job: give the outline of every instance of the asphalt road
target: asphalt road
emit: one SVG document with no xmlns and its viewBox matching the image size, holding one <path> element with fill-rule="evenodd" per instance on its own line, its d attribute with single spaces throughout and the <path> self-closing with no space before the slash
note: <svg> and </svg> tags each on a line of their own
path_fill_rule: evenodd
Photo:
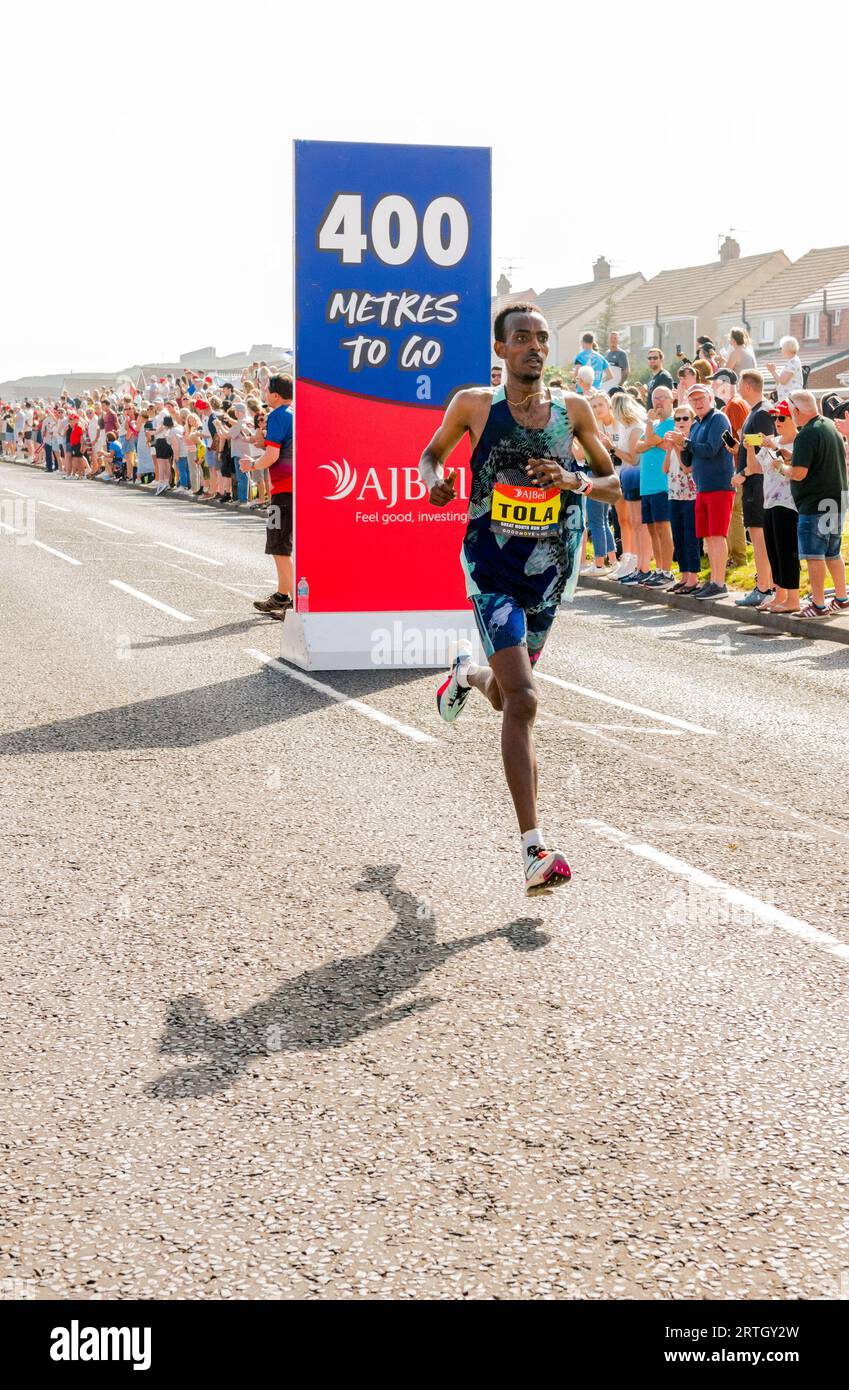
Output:
<svg viewBox="0 0 849 1390">
<path fill-rule="evenodd" d="M 498 718 L 478 702 L 452 730 L 437 721 L 432 672 L 323 674 L 325 683 L 388 717 L 383 723 L 262 661 L 278 654 L 280 627 L 250 608 L 271 586 L 260 520 L 90 483 L 64 482 L 3 463 L 0 467 L 0 618 L 4 652 L 0 744 L 3 893 L 0 903 L 6 1068 L 0 1277 L 34 1297 L 845 1298 L 849 1293 L 847 993 L 849 938 L 846 688 L 849 650 L 588 593 L 562 614 L 543 658 L 539 731 L 543 825 L 573 862 L 574 883 L 541 901 L 523 895 L 514 825 L 498 757 Z"/>
</svg>

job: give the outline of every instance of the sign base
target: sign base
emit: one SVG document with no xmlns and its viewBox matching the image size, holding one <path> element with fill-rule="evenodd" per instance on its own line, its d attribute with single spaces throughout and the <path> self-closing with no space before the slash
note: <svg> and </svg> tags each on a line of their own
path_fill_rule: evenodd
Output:
<svg viewBox="0 0 849 1390">
<path fill-rule="evenodd" d="M 414 668 L 446 669 L 454 657 L 459 641 L 469 644 L 476 662 L 484 662 L 484 658 L 471 609 L 398 612 L 316 613 L 289 611 L 282 624 L 281 658 L 308 671 L 333 670 L 368 670 Z"/>
</svg>

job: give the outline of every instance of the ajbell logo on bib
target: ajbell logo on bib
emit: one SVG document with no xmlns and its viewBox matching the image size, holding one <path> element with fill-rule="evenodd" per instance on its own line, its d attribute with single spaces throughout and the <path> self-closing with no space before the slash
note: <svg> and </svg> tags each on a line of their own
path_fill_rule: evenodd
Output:
<svg viewBox="0 0 849 1390">
<path fill-rule="evenodd" d="M 544 488 L 512 481 L 517 475 L 498 473 L 493 491 L 491 511 L 491 527 L 494 532 L 507 537 L 537 540 L 555 536 L 559 531 L 562 494 L 558 487 L 552 486 Z"/>
</svg>

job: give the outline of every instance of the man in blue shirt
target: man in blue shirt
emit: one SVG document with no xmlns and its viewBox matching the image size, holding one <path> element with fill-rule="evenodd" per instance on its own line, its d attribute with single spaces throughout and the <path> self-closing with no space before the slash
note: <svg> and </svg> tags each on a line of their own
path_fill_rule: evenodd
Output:
<svg viewBox="0 0 849 1390">
<path fill-rule="evenodd" d="M 590 365 L 594 371 L 593 390 L 600 390 L 604 382 L 605 388 L 613 383 L 614 374 L 609 364 L 597 349 L 593 333 L 589 332 L 582 334 L 581 348 L 574 360 L 574 366 Z"/>
<path fill-rule="evenodd" d="M 728 416 L 716 409 L 711 388 L 704 384 L 695 384 L 688 393 L 688 402 L 697 414 L 687 438 L 672 432 L 668 437 L 679 451 L 683 466 L 692 470 L 697 490 L 695 520 L 697 537 L 704 540 L 710 564 L 710 580 L 695 591 L 693 598 L 708 599 L 726 596 L 728 592 L 725 580 L 728 552 L 727 539 L 734 499 L 732 480 L 734 460 L 726 441 L 733 438 Z"/>
<path fill-rule="evenodd" d="M 644 587 L 665 587 L 673 583 L 672 566 L 674 547 L 671 527 L 668 488 L 668 477 L 664 469 L 666 454 L 663 444 L 664 437 L 674 430 L 672 389 L 665 386 L 656 386 L 654 394 L 654 406 L 648 413 L 646 430 L 643 439 L 636 443 L 636 451 L 639 456 L 642 523 L 648 525 L 656 567 L 655 572 L 642 582 Z"/>
</svg>

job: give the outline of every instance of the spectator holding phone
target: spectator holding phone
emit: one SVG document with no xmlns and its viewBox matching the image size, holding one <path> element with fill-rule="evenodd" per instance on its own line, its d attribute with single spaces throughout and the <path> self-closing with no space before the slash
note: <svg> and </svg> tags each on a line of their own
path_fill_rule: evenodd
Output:
<svg viewBox="0 0 849 1390">
<path fill-rule="evenodd" d="M 845 566 L 841 554 L 841 542 L 847 507 L 847 469 L 843 439 L 832 422 L 819 415 L 816 400 L 811 391 L 794 391 L 788 398 L 791 413 L 798 432 L 794 441 L 791 465 L 783 465 L 783 471 L 791 482 L 791 492 L 799 514 L 797 526 L 799 557 L 807 561 L 812 595 L 798 612 L 798 617 L 821 619 L 836 613 L 849 611 Z M 830 605 L 825 600 L 826 570 L 834 583 L 835 597 Z"/>
<path fill-rule="evenodd" d="M 748 369 L 741 374 L 740 392 L 747 408 L 747 414 L 742 427 L 742 436 L 737 455 L 735 481 L 741 489 L 743 522 L 748 530 L 753 549 L 756 571 L 756 587 L 737 602 L 737 606 L 757 607 L 774 597 L 773 581 L 764 534 L 763 475 L 761 468 L 748 469 L 747 445 L 752 443 L 757 451 L 765 438 L 773 433 L 773 419 L 763 395 L 763 375 L 755 369 Z"/>
<path fill-rule="evenodd" d="M 704 540 L 710 566 L 710 579 L 694 591 L 693 597 L 702 600 L 724 597 L 728 592 L 725 578 L 728 555 L 727 537 L 733 504 L 734 491 L 732 485 L 734 439 L 727 416 L 716 409 L 712 390 L 707 383 L 698 383 L 689 390 L 688 403 L 694 408 L 695 416 L 686 443 L 677 435 L 670 436 L 673 444 L 682 447 L 682 464 L 685 469 L 692 469 L 697 491 L 695 513 L 696 536 Z"/>
<path fill-rule="evenodd" d="M 800 607 L 800 569 L 797 532 L 798 514 L 792 495 L 791 485 L 783 470 L 791 461 L 793 444 L 797 432 L 786 400 L 768 408 L 777 435 L 765 434 L 761 447 L 752 442 L 745 444 L 746 476 L 762 474 L 763 498 L 764 538 L 776 592 L 757 606 L 760 611 L 783 613 L 799 612 Z"/>
</svg>

